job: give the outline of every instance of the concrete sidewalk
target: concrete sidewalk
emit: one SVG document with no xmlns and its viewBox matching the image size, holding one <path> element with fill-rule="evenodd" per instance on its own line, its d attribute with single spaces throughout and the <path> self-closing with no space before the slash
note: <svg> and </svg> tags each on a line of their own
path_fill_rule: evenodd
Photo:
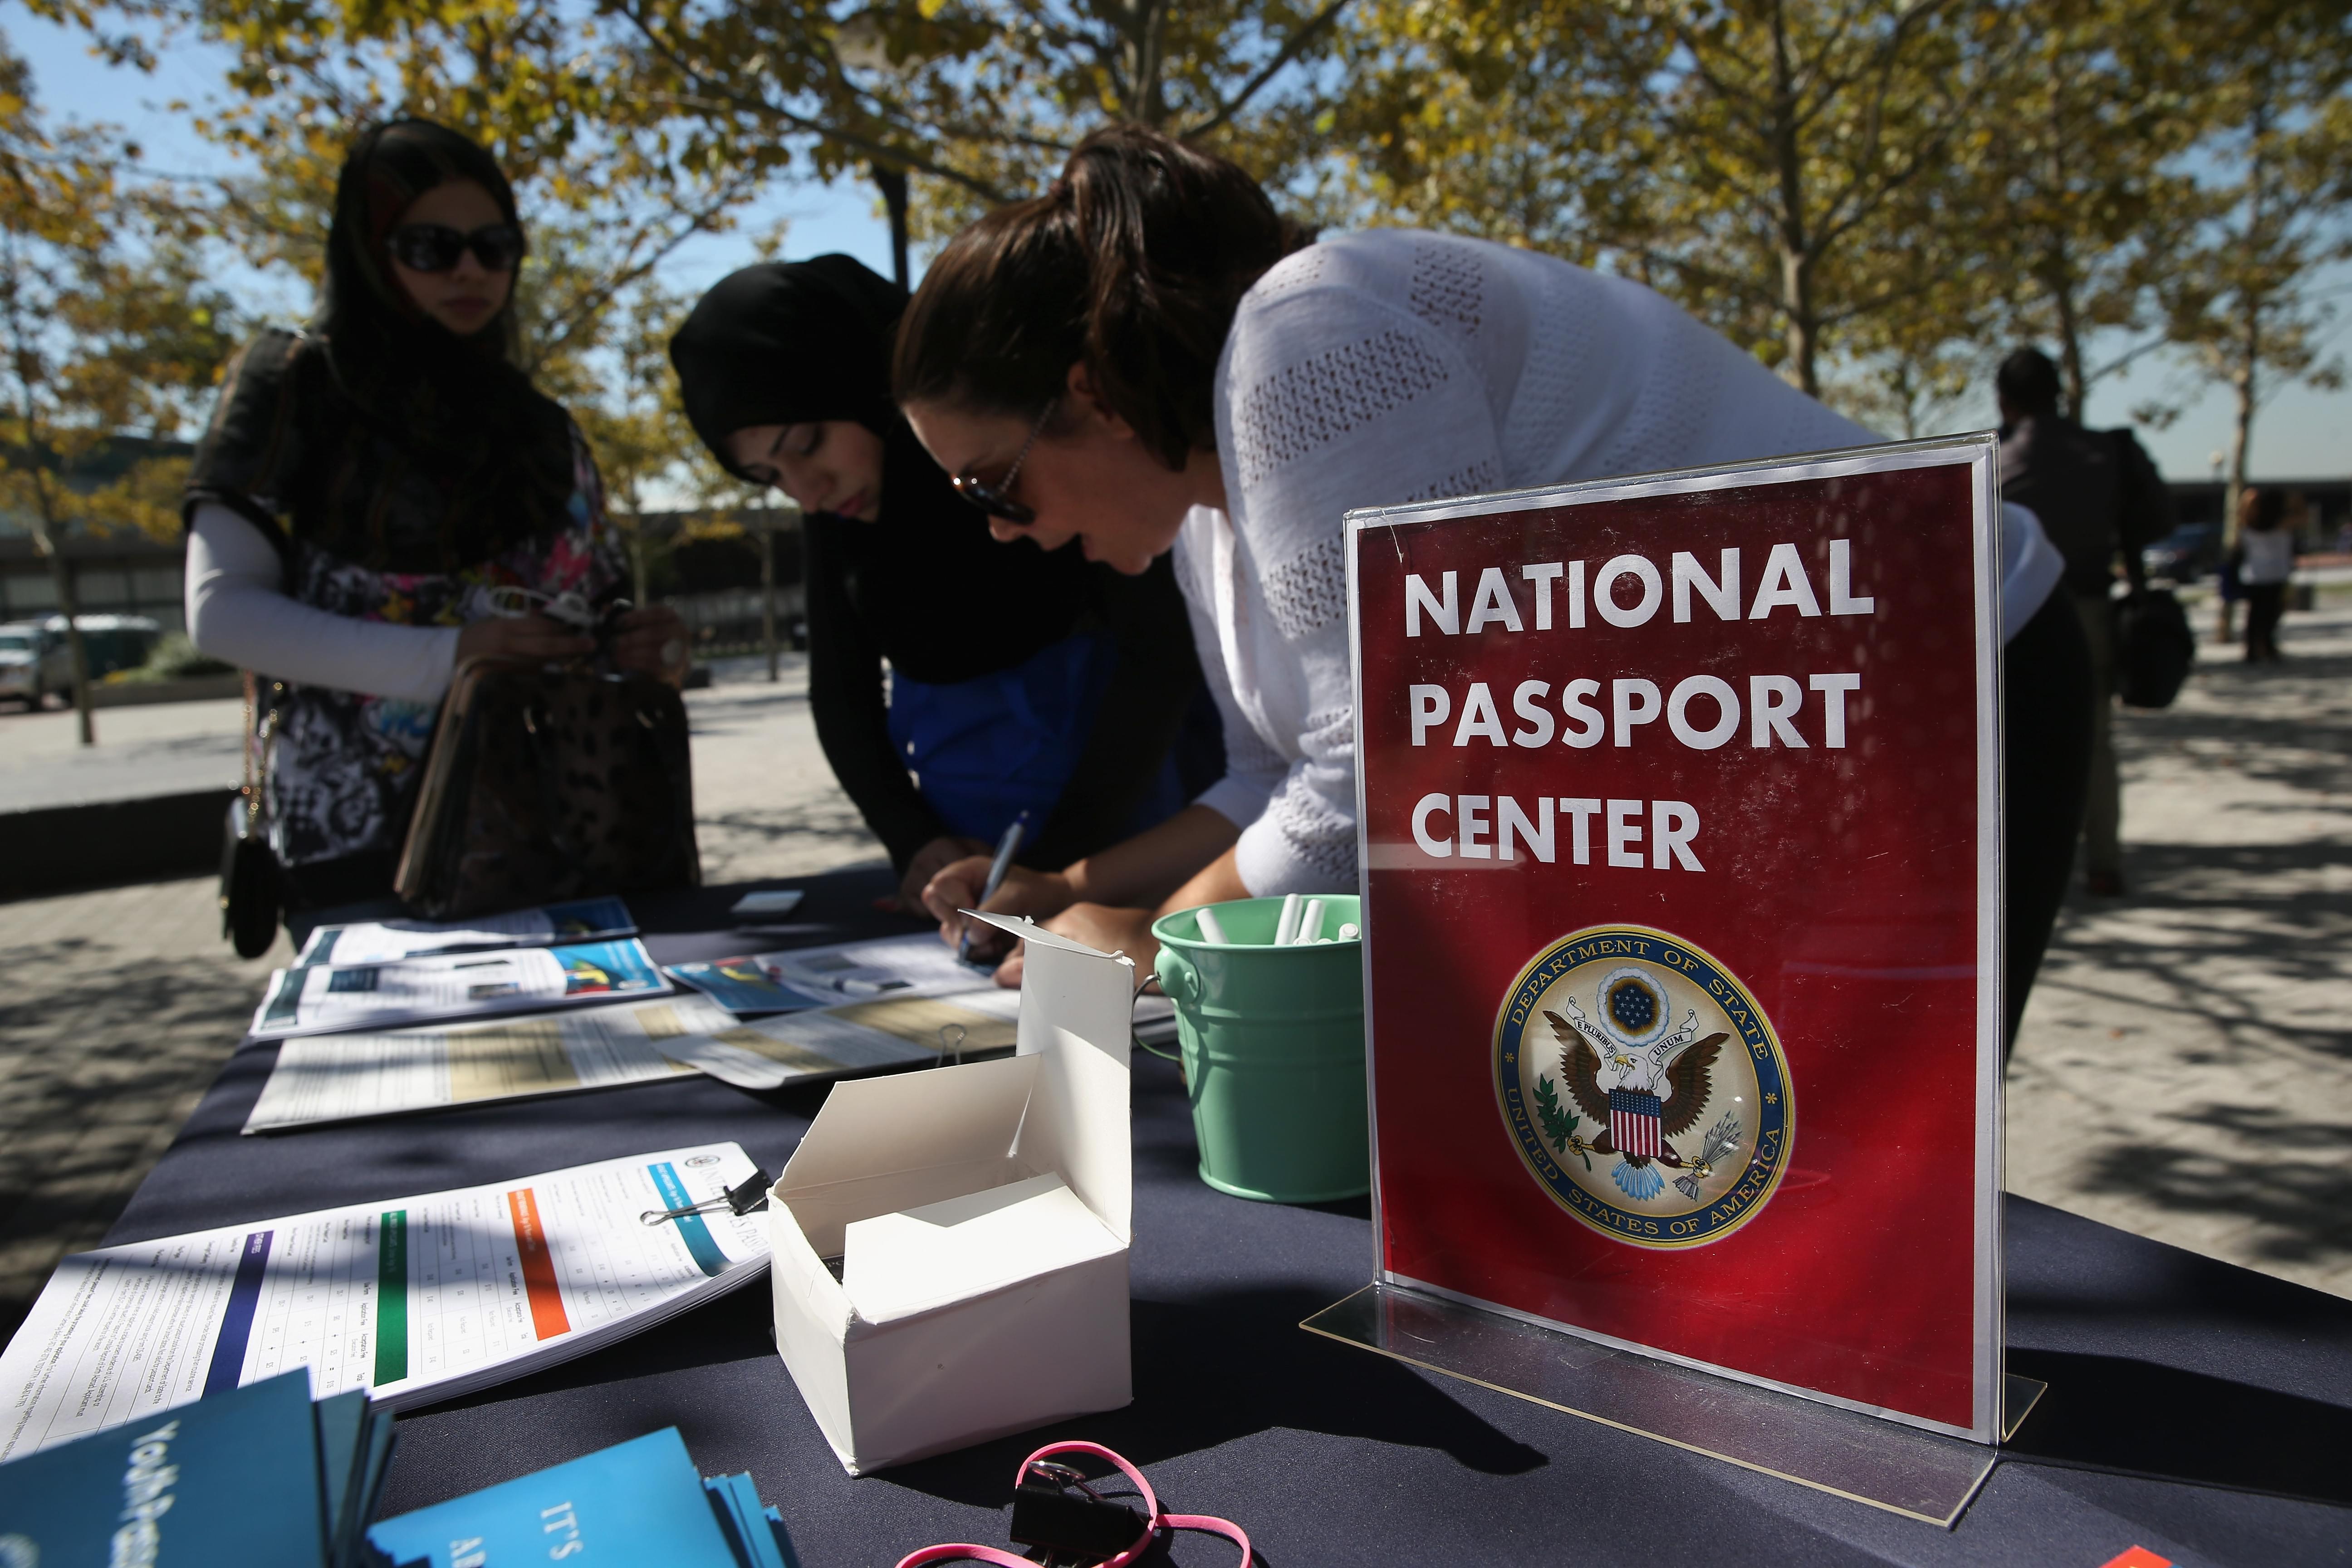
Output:
<svg viewBox="0 0 2352 1568">
<path fill-rule="evenodd" d="M 242 765 L 237 743 L 244 714 L 240 699 L 104 709 L 93 714 L 97 745 L 79 747 L 76 714 L 68 709 L 34 712 L 0 710 L 0 813 L 136 799 L 240 785 Z"/>
<path fill-rule="evenodd" d="M 2126 898 L 2070 900 L 2025 1017 L 2008 1086 L 2009 1179 L 2011 1189 L 2116 1226 L 2336 1292 L 2352 1296 L 2352 609 L 2288 616 L 2281 666 L 2246 666 L 2237 647 L 2210 644 L 2176 706 L 2161 712 L 2121 711 L 2116 738 L 2125 774 Z"/>
</svg>

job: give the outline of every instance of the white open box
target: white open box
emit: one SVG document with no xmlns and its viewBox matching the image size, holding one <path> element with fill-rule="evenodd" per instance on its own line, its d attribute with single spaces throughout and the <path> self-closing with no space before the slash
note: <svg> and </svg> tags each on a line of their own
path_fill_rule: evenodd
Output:
<svg viewBox="0 0 2352 1568">
<path fill-rule="evenodd" d="M 1027 942 L 1014 1057 L 837 1084 L 769 1194 L 774 1313 L 778 1349 L 814 1415 L 847 1470 L 858 1475 L 1076 1415 L 1120 1407 L 1132 1402 L 1128 1275 L 1131 1212 L 1129 1065 L 1134 964 L 1019 921 L 982 916 Z M 839 1279 L 825 1259 L 842 1259 Z"/>
</svg>

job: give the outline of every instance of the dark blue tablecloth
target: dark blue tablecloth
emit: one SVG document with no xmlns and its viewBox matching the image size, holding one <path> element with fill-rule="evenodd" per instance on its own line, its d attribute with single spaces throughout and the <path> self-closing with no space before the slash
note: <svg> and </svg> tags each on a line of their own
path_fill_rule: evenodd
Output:
<svg viewBox="0 0 2352 1568">
<path fill-rule="evenodd" d="M 1237 1519 L 1277 1568 L 1364 1563 L 1601 1564 L 2100 1564 L 2137 1542 L 2182 1564 L 2340 1563 L 2352 1550 L 2352 1304 L 2014 1198 L 2008 1212 L 2011 1368 L 2049 1381 L 2052 1391 L 1958 1527 L 1948 1532 L 1315 1338 L 1295 1324 L 1368 1280 L 1374 1262 L 1366 1207 L 1265 1205 L 1219 1195 L 1198 1181 L 1189 1110 L 1172 1067 L 1139 1054 L 1134 1080 L 1136 1200 L 1132 1279 L 1137 1400 L 1131 1407 L 856 1480 L 843 1474 L 772 1349 L 766 1289 L 758 1285 L 596 1355 L 403 1418 L 383 1511 L 415 1508 L 675 1423 L 706 1472 L 748 1470 L 787 1518 L 808 1568 L 887 1568 L 913 1547 L 952 1539 L 1005 1545 L 1003 1507 L 1017 1458 L 1050 1436 L 1107 1443 L 1145 1468 L 1169 1507 Z M 250 1045 L 235 1057 L 109 1237 L 120 1241 L 480 1183 L 664 1147 L 732 1138 L 773 1172 L 823 1100 L 822 1088 L 751 1096 L 704 1078 L 264 1138 L 239 1136 L 275 1048 Z M 725 956 L 753 945 L 723 929 L 733 889 L 635 901 L 655 952 L 667 961 Z M 784 946 L 916 927 L 871 910 L 887 879 L 866 873 L 813 879 L 798 928 L 755 945 Z M 1185 1566 L 1232 1563 L 1229 1544 L 1195 1536 L 1172 1554 Z"/>
</svg>

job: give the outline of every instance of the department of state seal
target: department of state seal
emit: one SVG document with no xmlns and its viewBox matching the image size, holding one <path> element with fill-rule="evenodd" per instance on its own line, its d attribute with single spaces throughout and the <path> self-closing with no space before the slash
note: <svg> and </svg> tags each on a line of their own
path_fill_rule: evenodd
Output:
<svg viewBox="0 0 2352 1568">
<path fill-rule="evenodd" d="M 1769 1020 L 1738 980 L 1711 956 L 1664 931 L 1635 926 L 1601 926 L 1569 934 L 1546 948 L 1519 973 L 1498 1011 L 1494 1058 L 1498 1100 L 1507 1130 L 1530 1173 L 1571 1216 L 1616 1240 L 1648 1247 L 1685 1247 L 1718 1240 L 1748 1222 L 1769 1203 L 1787 1165 L 1793 1127 L 1793 1106 L 1785 1058 Z"/>
</svg>

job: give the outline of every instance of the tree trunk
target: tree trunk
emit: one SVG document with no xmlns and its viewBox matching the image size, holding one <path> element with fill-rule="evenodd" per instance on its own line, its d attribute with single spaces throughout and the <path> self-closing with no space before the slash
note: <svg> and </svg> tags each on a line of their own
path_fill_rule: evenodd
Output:
<svg viewBox="0 0 2352 1568">
<path fill-rule="evenodd" d="M 1770 138 L 1777 169 L 1780 205 L 1781 307 L 1787 321 L 1784 338 L 1789 361 L 1784 372 L 1806 395 L 1818 397 L 1819 321 L 1813 300 L 1813 253 L 1809 235 L 1793 66 L 1789 52 L 1784 10 L 1775 4 L 1772 22 L 1775 77 Z"/>
<path fill-rule="evenodd" d="M 2234 550 L 2239 539 L 2239 508 L 2247 484 L 2252 426 L 2257 404 L 2257 376 L 2262 359 L 2261 331 L 2264 296 L 2250 283 L 2242 283 L 2237 301 L 2240 316 L 2239 360 L 2231 378 L 2236 396 L 2229 474 L 2224 499 L 2223 551 Z M 2253 111 L 2246 244 L 2250 248 L 2259 242 L 2267 216 L 2266 138 L 2270 121 L 2265 100 L 2257 102 Z"/>
<path fill-rule="evenodd" d="M 877 163 L 872 166 L 872 177 L 884 200 L 889 226 L 894 279 L 901 289 L 910 289 L 908 230 L 908 181 L 905 170 Z"/>
<path fill-rule="evenodd" d="M 2239 513 L 2242 497 L 2248 486 L 2251 434 L 2257 401 L 2258 307 L 2247 308 L 2242 358 L 2232 382 L 2234 395 L 2233 425 L 2223 506 L 2223 552 L 2234 550 L 2239 541 Z"/>
<path fill-rule="evenodd" d="M 87 651 L 79 625 L 78 602 L 71 572 L 60 551 L 46 484 L 37 477 L 35 492 L 43 515 L 35 538 L 36 549 L 47 559 L 54 589 L 65 622 L 72 680 L 72 701 L 78 716 L 79 743 L 86 747 L 94 745 L 94 718 Z"/>
<path fill-rule="evenodd" d="M 2074 279 L 2063 238 L 2053 240 L 2043 283 L 2053 310 L 2060 347 L 2061 415 L 2080 424 L 2084 420 L 2087 397 L 2081 338 L 2080 316 L 2074 288 Z"/>
<path fill-rule="evenodd" d="M 1130 38 L 1130 99 L 1126 116 L 1153 128 L 1164 128 L 1171 116 L 1164 88 L 1166 25 L 1170 8 L 1169 0 L 1132 0 Z"/>
<path fill-rule="evenodd" d="M 2087 395 L 2080 336 L 2080 321 L 2074 289 L 2075 279 L 2063 231 L 2053 228 L 2046 258 L 2045 285 L 2055 314 L 2061 351 L 2062 414 L 2079 424 L 2084 419 Z M 2052 86 L 2045 136 L 2050 150 L 2049 189 L 2063 201 L 2067 189 L 2064 153 L 2068 143 L 2063 109 L 2065 83 L 2063 68 Z"/>
<path fill-rule="evenodd" d="M 1784 374 L 1809 395 L 1819 397 L 1821 390 L 1817 369 L 1818 323 L 1813 306 L 1811 258 L 1784 247 L 1782 254 L 1783 311 L 1787 319 L 1784 339 L 1789 361 Z"/>
</svg>

